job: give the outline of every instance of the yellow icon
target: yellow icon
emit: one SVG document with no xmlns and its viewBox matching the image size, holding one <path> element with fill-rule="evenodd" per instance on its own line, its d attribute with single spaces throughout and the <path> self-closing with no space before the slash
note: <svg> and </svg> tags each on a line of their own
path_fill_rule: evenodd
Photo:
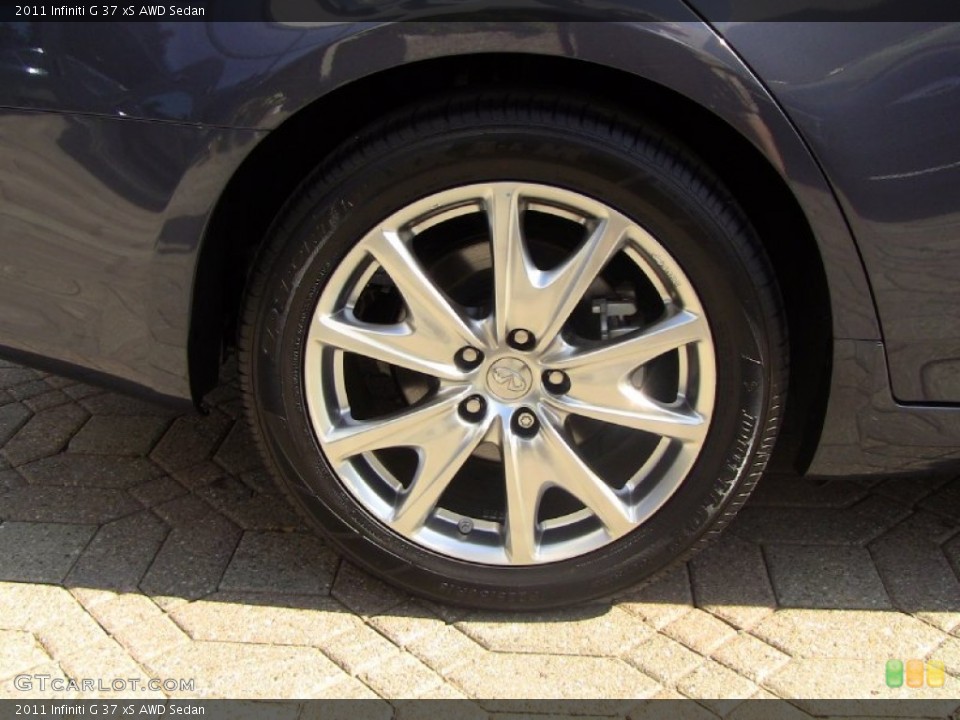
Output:
<svg viewBox="0 0 960 720">
<path fill-rule="evenodd" d="M 926 673 L 927 685 L 930 687 L 943 687 L 945 682 L 945 665 L 943 661 L 931 660 L 926 663 Z"/>
<path fill-rule="evenodd" d="M 924 662 L 916 659 L 907 660 L 906 667 L 906 686 L 913 688 L 918 688 L 923 686 L 924 680 Z"/>
</svg>

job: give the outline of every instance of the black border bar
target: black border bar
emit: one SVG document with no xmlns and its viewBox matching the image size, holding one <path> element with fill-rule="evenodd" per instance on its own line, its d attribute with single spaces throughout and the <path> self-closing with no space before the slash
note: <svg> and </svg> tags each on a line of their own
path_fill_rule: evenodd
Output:
<svg viewBox="0 0 960 720">
<path fill-rule="evenodd" d="M 156 0 L 152 2 L 140 0 L 36 0 L 0 0 L 0 22 L 107 22 L 112 21 L 217 22 L 332 23 L 357 22 L 506 22 L 680 21 L 689 19 L 691 9 L 709 22 L 785 21 L 824 22 L 960 22 L 960 0 Z"/>
</svg>

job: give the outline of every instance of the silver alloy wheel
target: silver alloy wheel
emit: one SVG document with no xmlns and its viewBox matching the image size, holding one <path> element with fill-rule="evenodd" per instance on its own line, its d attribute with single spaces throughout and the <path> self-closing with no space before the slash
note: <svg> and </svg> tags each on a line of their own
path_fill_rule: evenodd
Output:
<svg viewBox="0 0 960 720">
<path fill-rule="evenodd" d="M 339 479 L 362 507 L 400 536 L 450 558 L 494 565 L 526 565 L 570 559 L 609 544 L 638 527 L 667 501 L 688 475 L 705 441 L 714 405 L 716 370 L 710 327 L 695 290 L 678 264 L 651 234 L 611 207 L 576 192 L 542 184 L 497 182 L 453 188 L 427 197 L 394 213 L 364 236 L 333 270 L 320 296 L 310 324 L 303 365 L 309 415 L 321 449 Z M 417 243 L 430 231 L 454 227 L 466 215 L 485 219 L 489 238 L 469 248 L 477 278 L 487 278 L 489 302 L 470 308 L 451 298 L 443 282 L 419 257 Z M 570 330 L 574 314 L 606 287 L 604 275 L 615 262 L 641 277 L 661 310 L 613 337 L 583 339 Z M 546 268 L 535 262 L 523 218 L 532 212 L 581 227 L 583 238 L 557 265 Z M 357 357 L 404 388 L 405 408 L 371 416 L 357 411 L 349 366 Z M 498 467 L 504 502 L 501 511 L 473 510 L 449 501 L 453 484 L 465 485 L 466 466 L 483 460 Z M 399 297 L 399 314 L 386 320 L 368 318 L 360 308 L 374 285 Z M 645 447 L 626 477 L 616 480 L 604 474 L 603 454 L 615 455 L 632 445 Z M 383 453 L 397 447 L 414 451 L 414 467 L 404 479 Z M 669 356 L 668 395 L 646 391 L 655 365 Z M 546 497 L 559 487 L 567 501 L 552 504 L 561 509 L 545 515 Z M 621 450 L 606 452 L 605 436 Z"/>
</svg>

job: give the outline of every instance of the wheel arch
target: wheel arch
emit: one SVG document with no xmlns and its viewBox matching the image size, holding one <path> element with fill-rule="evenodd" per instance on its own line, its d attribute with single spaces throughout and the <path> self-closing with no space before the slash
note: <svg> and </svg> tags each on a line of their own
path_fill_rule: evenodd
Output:
<svg viewBox="0 0 960 720">
<path fill-rule="evenodd" d="M 543 88 L 545 78 L 558 78 L 555 89 L 617 103 L 624 111 L 667 127 L 714 169 L 744 208 L 760 234 L 774 264 L 787 307 L 791 341 L 791 382 L 784 422 L 772 465 L 803 471 L 817 448 L 829 393 L 833 336 L 875 333 L 875 319 L 868 293 L 859 291 L 861 269 L 846 228 L 820 173 L 786 120 L 771 124 L 780 113 L 759 87 L 747 87 L 750 78 L 717 71 L 698 59 L 690 65 L 705 74 L 687 78 L 677 88 L 633 71 L 578 58 L 510 53 L 480 53 L 436 58 L 385 69 L 343 85 L 297 110 L 255 147 L 226 186 L 208 223 L 196 270 L 189 343 L 191 389 L 196 401 L 216 385 L 223 350 L 234 342 L 235 323 L 248 271 L 269 225 L 287 199 L 309 172 L 356 128 L 376 118 L 385 102 L 415 102 L 418 98 L 470 86 L 535 83 Z M 686 91 L 705 79 L 714 84 L 701 86 L 699 98 Z M 718 96 L 718 85 L 728 89 L 731 84 L 741 93 L 740 99 L 726 91 Z M 824 257 L 839 265 L 832 275 Z M 849 285 L 838 290 L 836 273 Z M 242 215 L 231 211 L 237 206 L 246 208 Z M 839 291 L 846 305 L 836 305 Z M 335 111 L 350 106 L 350 114 Z"/>
</svg>

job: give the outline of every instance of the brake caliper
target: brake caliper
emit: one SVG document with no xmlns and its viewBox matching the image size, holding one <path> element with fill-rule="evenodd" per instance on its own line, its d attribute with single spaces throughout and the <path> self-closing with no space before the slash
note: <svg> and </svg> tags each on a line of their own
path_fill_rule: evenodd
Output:
<svg viewBox="0 0 960 720">
<path fill-rule="evenodd" d="M 591 312 L 598 318 L 600 339 L 604 341 L 622 336 L 639 328 L 636 317 L 637 309 L 635 293 L 632 288 L 618 288 L 613 296 L 609 297 L 594 298 L 591 303 Z"/>
</svg>

